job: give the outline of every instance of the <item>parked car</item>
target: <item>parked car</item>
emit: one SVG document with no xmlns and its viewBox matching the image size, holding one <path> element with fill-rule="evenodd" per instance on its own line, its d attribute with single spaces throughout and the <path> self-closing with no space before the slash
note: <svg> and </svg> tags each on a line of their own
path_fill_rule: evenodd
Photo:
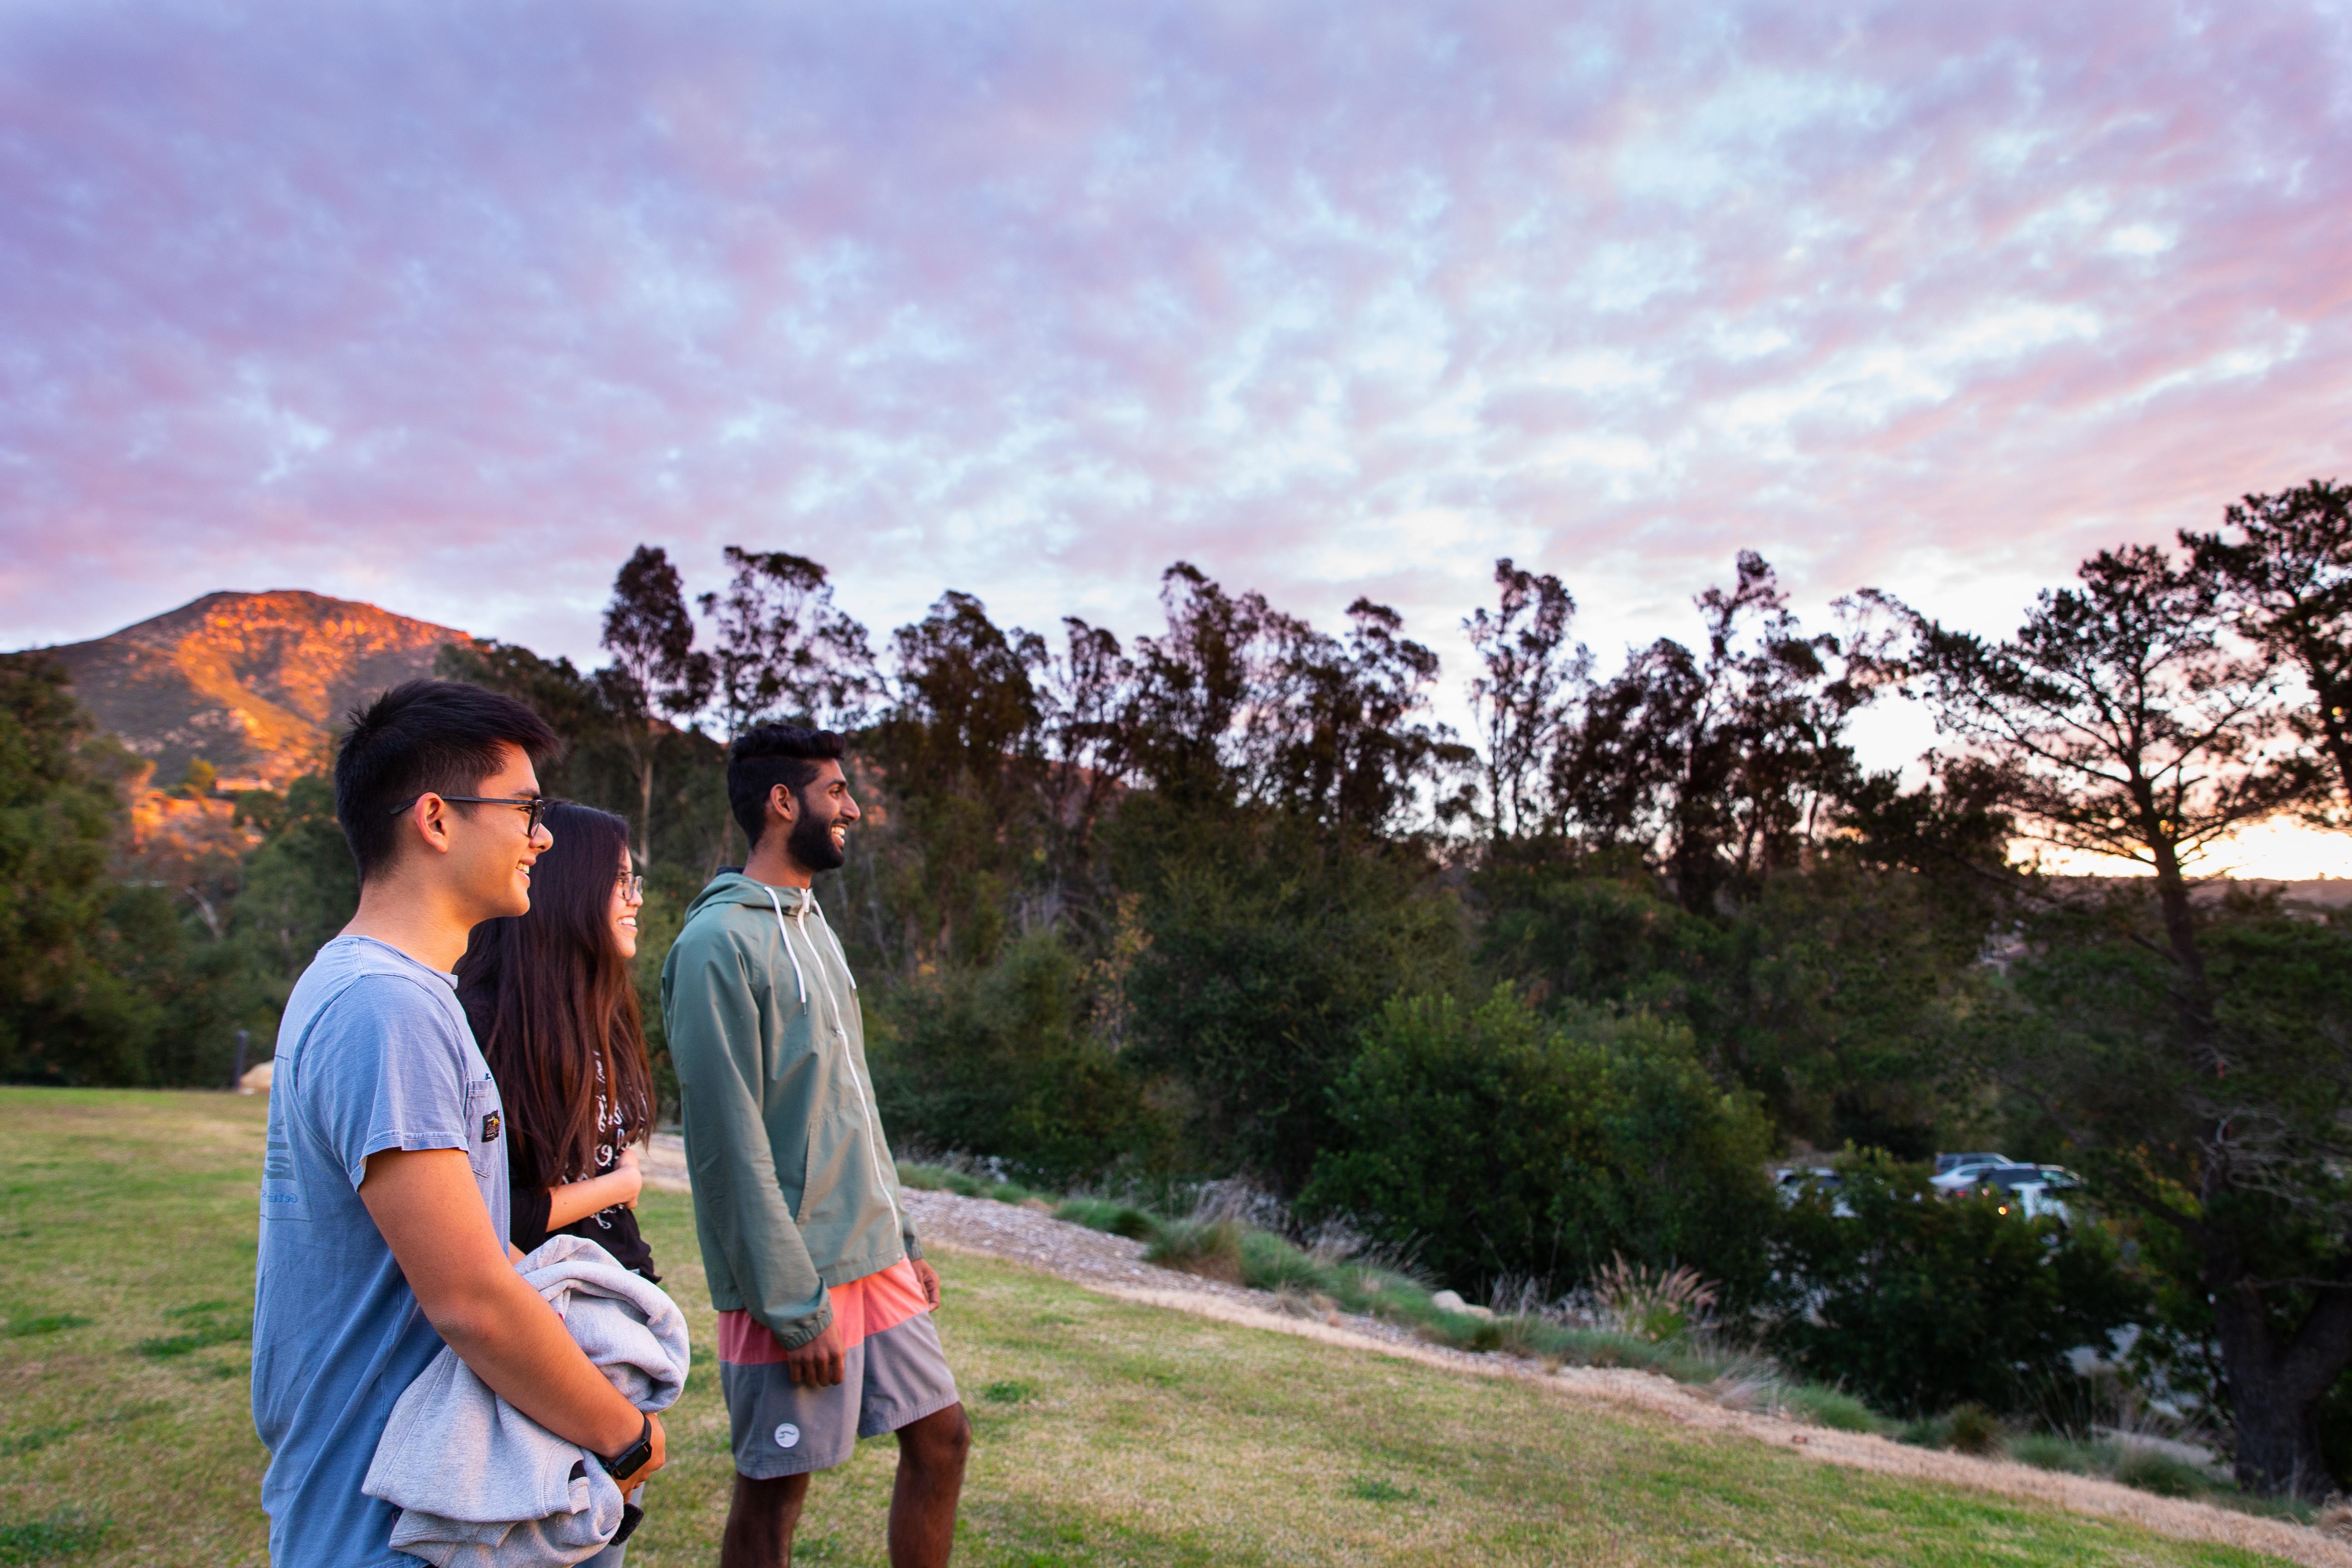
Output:
<svg viewBox="0 0 2352 1568">
<path fill-rule="evenodd" d="M 2071 1212 L 2059 1194 L 2082 1186 L 2080 1177 L 2060 1166 L 2021 1163 L 2011 1163 L 1981 1169 L 1968 1189 L 2000 1200 L 2003 1213 L 2017 1212 L 2029 1218 L 2049 1215 L 2062 1220 L 2071 1220 Z"/>
<path fill-rule="evenodd" d="M 1778 1168 L 1773 1172 L 1775 1193 L 1783 1204 L 1793 1204 L 1807 1186 L 1817 1186 L 1832 1194 L 1832 1212 L 1837 1218 L 1853 1218 L 1853 1211 L 1843 1197 L 1836 1195 L 1842 1185 L 1842 1177 L 1834 1168 L 1826 1166 L 1803 1167 L 1792 1166 Z"/>
<path fill-rule="evenodd" d="M 1980 1153 L 1940 1154 L 1937 1157 L 1935 1174 L 1930 1183 L 1939 1194 L 1949 1195 L 1974 1189 L 1986 1171 L 2012 1166 L 2016 1163 L 2000 1153 L 1984 1152 Z"/>
</svg>

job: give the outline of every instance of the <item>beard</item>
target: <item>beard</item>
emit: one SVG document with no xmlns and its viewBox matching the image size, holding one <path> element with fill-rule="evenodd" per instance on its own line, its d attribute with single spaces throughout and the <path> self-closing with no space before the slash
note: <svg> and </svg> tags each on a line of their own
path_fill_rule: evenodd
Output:
<svg viewBox="0 0 2352 1568">
<path fill-rule="evenodd" d="M 845 851 L 835 844 L 831 835 L 832 822 L 819 820 L 804 807 L 794 822 L 786 844 L 787 851 L 796 862 L 813 871 L 825 871 L 840 868 L 845 862 Z"/>
</svg>

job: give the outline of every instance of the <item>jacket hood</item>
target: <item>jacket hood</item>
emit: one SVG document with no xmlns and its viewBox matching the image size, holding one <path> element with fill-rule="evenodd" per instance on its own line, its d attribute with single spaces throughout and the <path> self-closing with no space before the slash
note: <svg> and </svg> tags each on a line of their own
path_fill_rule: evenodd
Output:
<svg viewBox="0 0 2352 1568">
<path fill-rule="evenodd" d="M 804 901 L 814 902 L 813 890 L 765 884 L 733 869 L 719 872 L 694 899 L 686 910 L 685 919 L 690 921 L 706 907 L 716 905 L 741 905 L 770 912 L 780 904 L 783 912 L 790 915 Z"/>
</svg>

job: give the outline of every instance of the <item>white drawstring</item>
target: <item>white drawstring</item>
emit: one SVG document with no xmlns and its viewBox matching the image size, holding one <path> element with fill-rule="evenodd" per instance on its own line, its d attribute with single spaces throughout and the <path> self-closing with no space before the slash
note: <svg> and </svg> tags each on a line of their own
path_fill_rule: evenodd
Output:
<svg viewBox="0 0 2352 1568">
<path fill-rule="evenodd" d="M 804 979 L 791 941 L 780 899 L 773 888 L 762 887 L 769 896 L 779 923 L 780 932 L 795 974 L 796 993 L 800 1004 L 805 1007 L 807 999 Z"/>
<path fill-rule="evenodd" d="M 839 940 L 838 935 L 833 931 L 819 904 L 816 909 L 820 923 L 824 925 L 827 934 L 835 949 L 845 974 L 853 992 L 857 989 L 857 983 L 846 959 L 845 951 Z M 811 904 L 816 903 L 812 895 Z"/>
<path fill-rule="evenodd" d="M 854 1066 L 845 1062 L 871 1136 L 869 1153 L 878 1185 L 899 1229 L 903 1232 L 905 1222 L 883 1166 L 881 1151 L 884 1146 L 879 1122 Z M 781 901 L 773 887 L 763 887 L 771 900 L 795 975 L 796 990 L 801 1005 L 806 1006 L 808 999 L 803 976 L 793 949 Z M 857 985 L 850 971 L 843 946 L 818 907 L 819 918 L 841 959 L 842 968 L 854 992 Z M 794 916 L 806 940 L 806 918 L 810 910 L 817 905 L 812 891 L 795 908 Z"/>
</svg>

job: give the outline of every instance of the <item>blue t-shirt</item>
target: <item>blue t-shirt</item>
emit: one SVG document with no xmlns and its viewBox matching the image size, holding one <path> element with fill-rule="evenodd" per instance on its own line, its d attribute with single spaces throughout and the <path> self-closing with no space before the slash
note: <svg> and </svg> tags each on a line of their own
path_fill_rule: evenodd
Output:
<svg viewBox="0 0 2352 1568">
<path fill-rule="evenodd" d="M 252 1368 L 253 1419 L 272 1458 L 261 1488 L 275 1568 L 413 1566 L 417 1561 L 388 1545 L 396 1510 L 360 1489 L 395 1400 L 443 1347 L 358 1194 L 369 1155 L 387 1150 L 465 1149 L 491 1222 L 503 1243 L 509 1220 L 508 1172 L 499 1093 L 455 995 L 455 980 L 372 938 L 341 936 L 323 946 L 294 988 L 283 1015 L 275 1059 L 261 1197 Z"/>
</svg>

